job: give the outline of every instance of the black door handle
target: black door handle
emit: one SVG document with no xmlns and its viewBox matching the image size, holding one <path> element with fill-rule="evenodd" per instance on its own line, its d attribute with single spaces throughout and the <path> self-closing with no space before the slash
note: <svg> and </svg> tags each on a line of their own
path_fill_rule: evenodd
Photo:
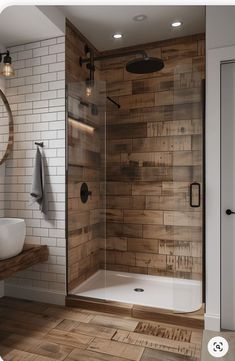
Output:
<svg viewBox="0 0 235 361">
<path fill-rule="evenodd" d="M 228 215 L 235 214 L 235 211 L 234 213 L 231 209 L 227 209 L 225 213 Z"/>
<path fill-rule="evenodd" d="M 194 208 L 199 207 L 200 207 L 201 199 L 201 188 L 200 183 L 196 182 L 194 182 L 190 184 L 190 206 Z M 194 202 L 195 194 L 196 189 L 197 191 L 197 200 L 198 201 Z"/>
</svg>

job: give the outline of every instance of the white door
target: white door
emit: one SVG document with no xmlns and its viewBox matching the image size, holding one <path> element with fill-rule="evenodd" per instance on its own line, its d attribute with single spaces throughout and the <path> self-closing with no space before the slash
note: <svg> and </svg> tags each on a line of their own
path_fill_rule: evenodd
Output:
<svg viewBox="0 0 235 361">
<path fill-rule="evenodd" d="M 235 215 L 229 211 L 235 212 L 235 63 L 221 64 L 221 327 L 224 329 L 235 330 Z M 208 256 L 213 257 L 213 254 Z"/>
</svg>

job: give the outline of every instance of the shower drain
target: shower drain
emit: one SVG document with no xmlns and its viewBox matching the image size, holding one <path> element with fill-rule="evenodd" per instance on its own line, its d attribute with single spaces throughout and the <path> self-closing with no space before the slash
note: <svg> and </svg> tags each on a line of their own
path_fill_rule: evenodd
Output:
<svg viewBox="0 0 235 361">
<path fill-rule="evenodd" d="M 142 288 L 135 288 L 134 291 L 137 292 L 144 292 L 144 289 Z"/>
</svg>

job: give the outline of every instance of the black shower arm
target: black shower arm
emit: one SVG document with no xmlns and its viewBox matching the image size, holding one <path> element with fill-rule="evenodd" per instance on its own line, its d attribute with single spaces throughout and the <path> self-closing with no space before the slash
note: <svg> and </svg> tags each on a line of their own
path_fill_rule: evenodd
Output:
<svg viewBox="0 0 235 361">
<path fill-rule="evenodd" d="M 95 57 L 94 56 L 93 61 L 98 61 L 110 59 L 132 55 L 140 54 L 144 57 L 148 57 L 147 53 L 143 50 L 134 50 L 132 51 L 126 52 L 114 54 L 106 55 Z M 89 58 L 81 58 L 80 56 L 80 65 L 88 63 L 90 63 L 91 59 Z"/>
</svg>

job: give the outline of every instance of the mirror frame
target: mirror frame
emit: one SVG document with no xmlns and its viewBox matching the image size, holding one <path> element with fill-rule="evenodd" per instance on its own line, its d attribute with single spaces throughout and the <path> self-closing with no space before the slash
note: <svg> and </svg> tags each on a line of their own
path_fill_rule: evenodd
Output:
<svg viewBox="0 0 235 361">
<path fill-rule="evenodd" d="M 8 125 L 9 129 L 8 142 L 7 147 L 3 156 L 1 160 L 0 161 L 0 165 L 4 163 L 13 149 L 13 137 L 14 133 L 13 118 L 11 109 L 7 99 L 5 95 L 1 89 L 0 90 L 0 97 L 2 100 L 6 108 L 8 115 Z"/>
</svg>

